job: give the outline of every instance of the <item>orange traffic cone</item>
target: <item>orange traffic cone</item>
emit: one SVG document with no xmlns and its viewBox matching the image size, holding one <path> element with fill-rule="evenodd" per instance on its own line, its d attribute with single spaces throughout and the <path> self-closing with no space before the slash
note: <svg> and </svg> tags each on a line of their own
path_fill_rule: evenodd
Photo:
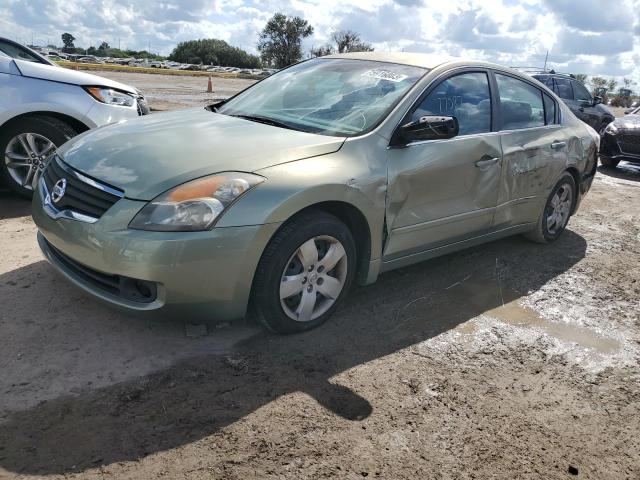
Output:
<svg viewBox="0 0 640 480">
<path fill-rule="evenodd" d="M 212 80 L 210 75 L 208 78 L 207 94 L 208 93 L 212 93 L 213 91 L 212 84 Z"/>
</svg>

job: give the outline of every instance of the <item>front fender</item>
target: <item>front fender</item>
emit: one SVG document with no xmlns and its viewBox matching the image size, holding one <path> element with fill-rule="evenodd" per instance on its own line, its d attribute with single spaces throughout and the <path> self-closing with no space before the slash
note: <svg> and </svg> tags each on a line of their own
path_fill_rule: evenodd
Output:
<svg viewBox="0 0 640 480">
<path fill-rule="evenodd" d="M 332 154 L 299 160 L 256 171 L 267 180 L 245 195 L 225 213 L 216 226 L 225 227 L 277 223 L 284 222 L 303 209 L 326 202 L 341 202 L 355 207 L 365 218 L 371 234 L 371 261 L 380 258 L 382 247 L 387 178 L 386 173 L 386 149 L 377 150 L 378 155 L 365 155 L 359 142 L 348 142 L 341 150 Z"/>
</svg>

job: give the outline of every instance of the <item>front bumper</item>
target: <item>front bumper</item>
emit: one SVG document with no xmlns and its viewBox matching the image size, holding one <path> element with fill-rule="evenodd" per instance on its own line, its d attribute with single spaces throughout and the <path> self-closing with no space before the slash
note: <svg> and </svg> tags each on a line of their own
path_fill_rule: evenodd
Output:
<svg viewBox="0 0 640 480">
<path fill-rule="evenodd" d="M 625 134 L 624 132 L 614 135 L 606 131 L 602 138 L 600 148 L 600 157 L 602 157 L 616 161 L 626 161 L 640 164 L 640 153 L 634 153 L 621 150 L 618 140 L 619 135 Z"/>
<path fill-rule="evenodd" d="M 124 198 L 118 201 L 94 224 L 63 218 L 53 219 L 44 211 L 39 192 L 35 192 L 33 203 L 33 218 L 39 230 L 39 243 L 45 257 L 69 280 L 91 295 L 119 309 L 131 312 L 151 313 L 155 316 L 193 320 L 228 321 L 242 318 L 246 313 L 254 274 L 262 252 L 280 224 L 218 228 L 203 232 L 146 232 L 127 228 L 129 221 L 146 203 Z M 100 276 L 152 284 L 155 289 L 153 297 L 144 301 L 135 301 L 135 297 L 115 293 L 89 278 L 92 272 Z"/>
</svg>

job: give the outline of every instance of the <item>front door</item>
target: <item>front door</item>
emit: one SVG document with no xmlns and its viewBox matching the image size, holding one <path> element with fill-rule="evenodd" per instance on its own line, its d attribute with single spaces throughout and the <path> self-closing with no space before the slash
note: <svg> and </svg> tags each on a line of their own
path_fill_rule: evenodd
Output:
<svg viewBox="0 0 640 480">
<path fill-rule="evenodd" d="M 501 173 L 502 155 L 499 135 L 492 132 L 492 104 L 488 73 L 484 71 L 471 71 L 452 75 L 427 91 L 425 96 L 408 114 L 403 123 L 416 120 L 425 115 L 444 115 L 457 117 L 460 128 L 459 136 L 451 139 L 415 142 L 403 147 L 389 149 L 388 164 L 387 223 L 388 237 L 383 254 L 384 262 L 483 234 L 490 228 L 497 201 Z"/>
<path fill-rule="evenodd" d="M 600 118 L 600 114 L 594 103 L 593 98 L 586 88 L 578 81 L 572 81 L 575 100 L 577 103 L 576 107 L 577 107 L 580 119 L 598 131 L 602 128 L 602 119 Z"/>
</svg>

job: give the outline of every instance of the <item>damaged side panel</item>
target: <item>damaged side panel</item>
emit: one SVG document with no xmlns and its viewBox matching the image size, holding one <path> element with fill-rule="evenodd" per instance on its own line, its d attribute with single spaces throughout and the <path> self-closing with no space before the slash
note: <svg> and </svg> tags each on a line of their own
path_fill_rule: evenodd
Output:
<svg viewBox="0 0 640 480">
<path fill-rule="evenodd" d="M 500 159 L 502 155 L 499 134 L 484 134 L 457 137 L 449 140 L 440 140 L 417 143 L 403 148 L 393 148 L 389 150 L 389 181 L 386 220 L 389 231 L 389 236 L 383 255 L 386 262 L 400 257 L 480 234 L 489 230 L 497 201 L 501 171 Z"/>
<path fill-rule="evenodd" d="M 501 136 L 503 153 L 503 166 L 500 193 L 492 228 L 497 229 L 537 221 L 542 207 L 551 189 L 561 174 L 568 166 L 570 152 L 575 152 L 576 140 L 568 134 L 569 130 L 560 125 L 550 127 L 545 127 L 504 132 Z"/>
</svg>

